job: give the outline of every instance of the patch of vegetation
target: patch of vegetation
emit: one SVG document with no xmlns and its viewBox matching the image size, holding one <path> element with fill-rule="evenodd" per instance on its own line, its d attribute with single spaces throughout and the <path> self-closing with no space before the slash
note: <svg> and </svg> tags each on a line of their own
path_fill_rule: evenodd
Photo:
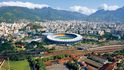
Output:
<svg viewBox="0 0 124 70">
<path fill-rule="evenodd" d="M 30 66 L 32 70 L 46 70 L 45 66 L 42 60 L 40 59 L 34 59 L 31 55 L 29 58 L 28 56 L 28 61 Z"/>
<path fill-rule="evenodd" d="M 105 40 L 118 40 L 118 37 L 113 35 L 110 33 L 106 32 L 102 37 L 107 39 Z"/>
<path fill-rule="evenodd" d="M 77 62 L 67 62 L 66 65 L 69 69 L 70 70 L 79 70 L 79 66 L 78 66 Z"/>
<path fill-rule="evenodd" d="M 21 61 L 8 61 L 10 62 L 6 61 L 0 70 L 9 70 L 9 66 L 10 68 L 10 70 L 30 70 L 30 68 L 29 63 L 25 60 Z"/>
<path fill-rule="evenodd" d="M 13 51 L 14 49 L 14 47 L 13 47 L 11 42 L 8 41 L 3 43 L 0 45 L 0 52 L 7 51 Z"/>
<path fill-rule="evenodd" d="M 9 59 L 13 61 L 18 61 L 27 59 L 25 58 L 27 57 L 23 54 L 10 54 L 12 55 L 8 55 Z"/>
<path fill-rule="evenodd" d="M 30 70 L 30 68 L 28 62 L 25 60 L 21 61 L 10 61 L 10 70 Z"/>
<path fill-rule="evenodd" d="M 67 57 L 69 57 L 69 55 L 65 54 L 60 54 L 62 55 L 50 56 L 46 58 L 42 58 L 42 62 L 43 61 L 45 62 L 50 60 L 61 59 Z"/>
<path fill-rule="evenodd" d="M 117 65 L 117 69 L 114 70 L 124 70 L 124 59 L 122 59 L 121 63 L 118 63 Z"/>
</svg>

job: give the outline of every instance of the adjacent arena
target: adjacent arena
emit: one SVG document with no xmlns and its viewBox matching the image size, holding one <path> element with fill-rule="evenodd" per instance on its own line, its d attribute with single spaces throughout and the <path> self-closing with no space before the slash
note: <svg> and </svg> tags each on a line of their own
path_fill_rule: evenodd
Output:
<svg viewBox="0 0 124 70">
<path fill-rule="evenodd" d="M 59 44 L 60 43 L 65 44 L 79 42 L 81 39 L 82 41 L 82 36 L 81 35 L 72 33 L 73 34 L 65 34 L 61 33 L 63 34 L 52 34 L 47 36 L 47 38 L 50 42 L 54 43 L 58 43 Z"/>
</svg>

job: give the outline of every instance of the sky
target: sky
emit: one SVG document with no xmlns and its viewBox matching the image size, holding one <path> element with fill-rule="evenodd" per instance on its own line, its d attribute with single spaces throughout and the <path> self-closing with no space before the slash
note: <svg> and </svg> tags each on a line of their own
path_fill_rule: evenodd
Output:
<svg viewBox="0 0 124 70">
<path fill-rule="evenodd" d="M 0 7 L 3 6 L 17 6 L 15 5 L 20 6 L 31 8 L 30 7 L 34 9 L 35 8 L 51 7 L 55 9 L 62 10 L 74 11 L 84 14 L 89 15 L 95 12 L 100 9 L 109 10 L 115 10 L 123 6 L 124 6 L 124 0 L 0 0 Z"/>
</svg>

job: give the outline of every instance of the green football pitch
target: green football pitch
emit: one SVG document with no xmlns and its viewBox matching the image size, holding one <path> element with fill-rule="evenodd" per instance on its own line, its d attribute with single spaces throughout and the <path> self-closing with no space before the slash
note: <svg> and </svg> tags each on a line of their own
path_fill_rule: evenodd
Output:
<svg viewBox="0 0 124 70">
<path fill-rule="evenodd" d="M 9 69 L 9 65 L 10 65 L 10 70 L 30 70 L 29 63 L 25 60 L 21 61 L 9 61 L 9 64 L 7 60 L 6 62 L 5 62 L 0 70 L 8 70 Z"/>
</svg>

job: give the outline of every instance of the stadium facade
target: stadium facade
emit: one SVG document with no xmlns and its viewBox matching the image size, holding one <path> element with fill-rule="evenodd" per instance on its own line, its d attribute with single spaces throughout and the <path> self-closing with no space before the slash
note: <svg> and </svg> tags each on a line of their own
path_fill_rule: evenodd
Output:
<svg viewBox="0 0 124 70">
<path fill-rule="evenodd" d="M 47 35 L 47 39 L 50 43 L 59 44 L 72 44 L 76 42 L 78 42 L 82 40 L 82 36 L 78 34 L 72 33 L 60 33 L 58 34 L 53 34 Z"/>
</svg>

